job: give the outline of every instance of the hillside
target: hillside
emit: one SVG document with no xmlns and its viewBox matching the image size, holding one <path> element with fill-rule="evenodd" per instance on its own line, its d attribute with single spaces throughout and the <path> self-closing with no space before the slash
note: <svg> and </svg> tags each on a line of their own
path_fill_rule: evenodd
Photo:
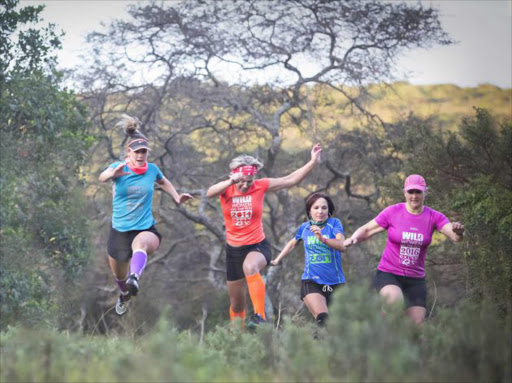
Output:
<svg viewBox="0 0 512 383">
<path fill-rule="evenodd" d="M 483 84 L 475 88 L 462 88 L 451 84 L 429 85 L 422 86 L 399 82 L 390 86 L 380 85 L 374 85 L 369 88 L 369 95 L 361 99 L 369 112 L 378 116 L 385 122 L 390 123 L 395 122 L 411 114 L 424 118 L 434 118 L 437 122 L 437 126 L 443 130 L 456 130 L 462 118 L 474 115 L 474 107 L 487 108 L 497 119 L 512 118 L 512 89 L 504 89 L 488 84 Z M 357 110 L 348 110 L 345 106 L 347 99 L 331 88 L 317 86 L 311 90 L 309 99 L 312 110 L 314 129 L 324 131 L 336 126 L 350 130 L 357 126 L 361 126 L 366 123 Z M 295 128 L 290 126 L 284 136 L 284 146 L 286 150 L 295 151 L 299 142 L 303 142 L 304 148 L 312 143 L 308 140 L 304 141 L 304 135 L 297 132 Z M 357 95 L 353 89 L 350 95 Z M 311 133 L 307 132 L 306 137 Z"/>
</svg>

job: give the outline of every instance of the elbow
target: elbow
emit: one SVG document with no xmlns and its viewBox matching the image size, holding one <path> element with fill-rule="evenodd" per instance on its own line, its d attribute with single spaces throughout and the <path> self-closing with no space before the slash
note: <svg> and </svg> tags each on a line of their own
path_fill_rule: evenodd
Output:
<svg viewBox="0 0 512 383">
<path fill-rule="evenodd" d="M 210 189 L 212 188 L 208 189 L 208 190 L 206 194 L 207 198 L 212 198 L 216 196 L 216 194 L 214 193 L 215 192 Z"/>
</svg>

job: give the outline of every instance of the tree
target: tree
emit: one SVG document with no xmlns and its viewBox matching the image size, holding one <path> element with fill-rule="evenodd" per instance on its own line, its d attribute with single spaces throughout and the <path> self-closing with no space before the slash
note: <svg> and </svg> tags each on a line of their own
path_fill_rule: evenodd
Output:
<svg viewBox="0 0 512 383">
<path fill-rule="evenodd" d="M 205 268 L 210 272 L 203 276 L 216 285 L 223 280 L 218 272 L 223 239 L 222 216 L 217 204 L 206 199 L 205 192 L 208 186 L 226 175 L 229 159 L 241 152 L 251 152 L 265 161 L 264 176 L 282 176 L 306 161 L 310 145 L 317 141 L 332 142 L 324 145 L 328 151 L 336 152 L 339 143 L 327 140 L 328 133 L 317 130 L 310 96 L 313 86 L 324 86 L 339 93 L 347 113 L 355 111 L 378 126 L 383 122 L 366 109 L 368 83 L 393 80 L 395 61 L 405 49 L 452 43 L 440 26 L 437 10 L 419 4 L 348 1 L 304 1 L 190 2 L 141 4 L 130 9 L 131 20 L 114 22 L 106 33 L 94 33 L 89 38 L 93 53 L 77 76 L 85 100 L 89 106 L 103 142 L 97 148 L 97 158 L 114 159 L 119 156 L 122 137 L 111 129 L 120 112 L 135 114 L 143 121 L 145 132 L 157 143 L 153 155 L 174 182 L 196 192 L 198 202 L 193 208 L 171 208 L 161 205 L 158 214 L 178 239 L 195 232 L 204 235 L 194 244 L 210 257 Z M 350 189 L 350 170 L 328 166 L 328 176 L 319 176 L 291 191 L 282 191 L 267 199 L 269 209 L 265 224 L 276 251 L 287 238 L 302 217 L 303 197 L 309 192 L 329 185 L 335 191 L 341 182 L 348 197 L 374 202 L 379 192 L 362 195 Z M 178 225 L 167 218 L 175 210 L 190 223 Z M 292 131 L 302 141 L 298 144 L 291 142 L 286 136 Z M 92 195 L 106 191 L 91 185 Z M 102 207 L 107 198 L 98 198 Z M 231 75 L 222 77 L 221 70 Z M 267 276 L 270 281 L 274 270 Z M 257 77 L 261 81 L 248 81 Z"/>
<path fill-rule="evenodd" d="M 89 257 L 88 225 L 83 213 L 86 205 L 81 182 L 80 167 L 84 162 L 91 139 L 86 133 L 86 112 L 84 106 L 77 102 L 74 94 L 62 88 L 61 75 L 54 67 L 53 50 L 61 45 L 52 25 L 42 29 L 26 28 L 38 21 L 42 6 L 18 8 L 18 1 L 7 1 L 1 15 L 2 29 L 0 96 L 0 112 L 3 122 L 0 132 L 1 171 L 0 176 L 0 195 L 2 208 L 0 212 L 0 232 L 2 237 L 1 300 L 1 328 L 11 324 L 48 322 L 59 326 L 59 320 L 65 321 L 76 312 L 70 305 L 74 294 L 63 288 L 77 283 L 76 279 Z"/>
</svg>

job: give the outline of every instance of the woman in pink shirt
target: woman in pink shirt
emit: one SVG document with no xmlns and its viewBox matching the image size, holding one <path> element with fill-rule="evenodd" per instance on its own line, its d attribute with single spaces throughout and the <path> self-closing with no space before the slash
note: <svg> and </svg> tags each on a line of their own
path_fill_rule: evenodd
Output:
<svg viewBox="0 0 512 383">
<path fill-rule="evenodd" d="M 427 295 L 424 266 L 427 249 L 431 242 L 433 233 L 436 229 L 454 242 L 462 241 L 465 226 L 458 222 L 451 223 L 443 214 L 429 207 L 424 204 L 427 186 L 425 180 L 422 176 L 414 174 L 407 177 L 404 186 L 404 194 L 406 202 L 387 207 L 374 219 L 356 230 L 352 236 L 345 241 L 344 246 L 348 247 L 365 240 L 384 230 L 388 230 L 388 237 L 373 284 L 381 296 L 385 297 L 387 304 L 405 300 L 407 316 L 412 319 L 415 323 L 420 324 L 424 321 L 426 313 L 426 299 Z"/>
</svg>

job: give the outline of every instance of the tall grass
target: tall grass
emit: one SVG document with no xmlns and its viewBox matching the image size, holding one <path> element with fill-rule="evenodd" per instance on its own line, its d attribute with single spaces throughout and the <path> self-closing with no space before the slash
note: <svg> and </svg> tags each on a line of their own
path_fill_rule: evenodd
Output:
<svg viewBox="0 0 512 383">
<path fill-rule="evenodd" d="M 49 330 L 29 330 L 11 327 L 1 334 L 1 382 L 8 382 L 229 382 L 288 382 L 295 381 L 318 382 L 363 381 L 465 381 L 511 381 L 511 337 L 510 318 L 501 318 L 486 304 L 462 304 L 456 309 L 441 311 L 421 327 L 414 326 L 404 317 L 402 307 L 385 307 L 376 295 L 366 287 L 348 287 L 337 292 L 328 328 L 319 330 L 311 324 L 298 326 L 285 317 L 279 329 L 270 324 L 262 326 L 254 333 L 245 332 L 225 326 L 208 332 L 201 342 L 198 336 L 190 332 L 180 332 L 163 316 L 154 328 L 142 336 L 135 337 L 128 335 L 112 337 L 83 335 Z"/>
</svg>

